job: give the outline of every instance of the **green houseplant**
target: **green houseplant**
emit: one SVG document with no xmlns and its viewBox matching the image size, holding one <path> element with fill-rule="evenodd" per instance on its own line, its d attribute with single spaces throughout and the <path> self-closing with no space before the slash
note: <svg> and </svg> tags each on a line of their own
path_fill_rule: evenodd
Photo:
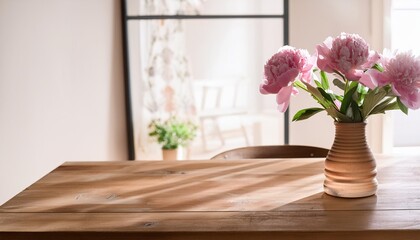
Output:
<svg viewBox="0 0 420 240">
<path fill-rule="evenodd" d="M 174 116 L 170 116 L 167 120 L 156 119 L 152 120 L 149 126 L 149 136 L 154 137 L 157 141 L 162 146 L 163 156 L 163 160 L 178 160 L 185 159 L 185 147 L 194 139 L 196 135 L 197 127 L 192 121 L 187 120 L 183 121 Z"/>
</svg>

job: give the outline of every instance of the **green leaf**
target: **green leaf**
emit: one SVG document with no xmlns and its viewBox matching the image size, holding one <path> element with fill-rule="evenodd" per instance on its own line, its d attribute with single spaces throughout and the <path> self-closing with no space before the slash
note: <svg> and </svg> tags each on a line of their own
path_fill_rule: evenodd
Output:
<svg viewBox="0 0 420 240">
<path fill-rule="evenodd" d="M 359 102 L 358 103 L 358 105 L 362 105 L 366 94 L 368 93 L 369 89 L 370 88 L 363 86 L 365 85 L 359 84 L 358 83 L 357 89 L 356 96 L 357 94 L 355 101 Z"/>
<path fill-rule="evenodd" d="M 384 101 L 380 104 L 375 107 L 371 112 L 370 115 L 376 114 L 385 113 L 385 111 L 392 110 L 400 109 L 398 105 L 397 101 L 391 103 L 390 104 L 388 100 L 394 100 L 391 98 Z"/>
<path fill-rule="evenodd" d="M 318 89 L 305 82 L 304 83 L 306 86 L 308 91 L 314 99 L 326 109 L 330 107 L 331 106 L 331 102 L 325 101 L 324 97 L 323 96 L 318 90 Z"/>
<path fill-rule="evenodd" d="M 340 109 L 340 112 L 347 115 L 348 108 L 350 105 L 353 99 L 353 95 L 357 89 L 357 85 L 350 88 L 344 96 Z"/>
<path fill-rule="evenodd" d="M 319 81 L 315 80 L 314 81 L 315 83 L 318 88 L 322 88 L 322 85 Z"/>
<path fill-rule="evenodd" d="M 408 115 L 408 109 L 401 101 L 399 97 L 398 96 L 397 101 L 398 105 L 400 110 L 407 115 Z"/>
<path fill-rule="evenodd" d="M 351 106 L 350 104 L 345 113 L 345 115 L 351 119 L 353 119 L 354 118 L 353 113 L 353 111 Z"/>
<path fill-rule="evenodd" d="M 358 81 L 351 81 L 349 86 L 349 90 L 350 90 L 355 87 L 356 87 L 360 84 L 359 83 Z"/>
<path fill-rule="evenodd" d="M 307 119 L 311 117 L 317 113 L 326 110 L 322 108 L 306 108 L 308 109 L 303 109 L 297 112 L 294 116 L 292 120 L 293 121 L 297 121 Z"/>
<path fill-rule="evenodd" d="M 372 114 L 381 113 L 383 108 L 384 108 L 393 100 L 395 99 L 393 98 L 386 98 L 386 99 L 373 108 L 370 114 Z"/>
<path fill-rule="evenodd" d="M 335 95 L 335 98 L 341 102 L 343 101 L 343 96 L 339 95 Z"/>
<path fill-rule="evenodd" d="M 353 120 L 351 121 L 353 122 L 362 122 L 362 117 L 358 106 L 356 102 L 352 101 L 349 107 L 347 108 L 346 115 L 348 117 Z"/>
<path fill-rule="evenodd" d="M 308 91 L 315 100 L 324 107 L 328 114 L 329 115 L 336 121 L 343 122 L 351 122 L 352 120 L 345 115 L 340 112 L 339 111 L 334 103 L 331 101 L 326 100 L 321 92 L 316 88 L 305 82 L 304 83 L 308 90 Z"/>
<path fill-rule="evenodd" d="M 369 90 L 369 88 L 361 84 L 358 84 L 357 91 L 358 93 L 363 94 L 367 94 L 367 93 Z"/>
<path fill-rule="evenodd" d="M 382 101 L 382 100 L 387 94 L 387 92 L 382 88 L 377 88 L 373 90 L 370 90 L 365 96 L 362 107 L 362 115 L 364 119 L 366 119 L 377 104 Z"/>
<path fill-rule="evenodd" d="M 337 78 L 336 77 L 333 81 L 333 84 L 339 88 L 344 91 L 345 89 L 345 83 L 340 80 Z"/>
<path fill-rule="evenodd" d="M 330 88 L 329 85 L 328 79 L 326 73 L 324 71 L 320 71 L 321 80 L 322 88 L 325 89 L 325 90 Z"/>
<path fill-rule="evenodd" d="M 344 114 L 340 112 L 339 111 L 339 110 L 332 106 L 331 106 L 327 108 L 326 109 L 327 113 L 336 121 L 341 122 L 352 122 L 352 119 L 348 117 Z"/>
<path fill-rule="evenodd" d="M 306 91 L 308 91 L 308 90 L 305 84 L 304 84 L 299 80 L 296 81 L 292 84 L 296 87 L 298 87 Z"/>
<path fill-rule="evenodd" d="M 344 80 L 346 79 L 345 76 L 338 71 L 334 71 L 334 73 L 338 75 Z"/>
<path fill-rule="evenodd" d="M 372 66 L 372 68 L 377 70 L 381 72 L 383 72 L 384 68 L 383 70 L 383 67 L 376 63 Z"/>
<path fill-rule="evenodd" d="M 356 122 L 360 122 L 364 121 L 361 119 L 363 119 L 361 113 L 359 109 L 359 107 L 356 102 L 352 101 L 350 106 L 351 106 L 352 113 L 353 115 L 352 119 Z"/>
<path fill-rule="evenodd" d="M 318 87 L 317 89 L 322 95 L 326 100 L 332 103 L 333 103 L 334 98 L 333 100 L 333 98 L 334 96 L 328 93 L 322 88 Z"/>
<path fill-rule="evenodd" d="M 387 96 L 392 97 L 396 97 L 396 96 L 392 90 L 392 87 L 389 85 L 385 85 L 387 86 L 383 86 L 383 88 L 387 93 L 386 97 Z"/>
</svg>

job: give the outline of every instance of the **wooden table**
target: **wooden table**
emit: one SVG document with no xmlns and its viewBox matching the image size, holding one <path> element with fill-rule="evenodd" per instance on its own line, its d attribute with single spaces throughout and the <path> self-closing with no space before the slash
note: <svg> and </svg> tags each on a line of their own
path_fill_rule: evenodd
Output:
<svg viewBox="0 0 420 240">
<path fill-rule="evenodd" d="M 159 161 L 115 162 L 95 162 L 65 163 L 44 177 L 0 207 L 0 239 L 125 239 L 218 239 L 382 239 L 420 239 L 420 157 L 377 157 L 379 188 L 376 196 L 358 199 L 342 199 L 329 196 L 323 193 L 323 159 L 294 159 L 211 161 L 190 161 L 168 162 Z"/>
</svg>

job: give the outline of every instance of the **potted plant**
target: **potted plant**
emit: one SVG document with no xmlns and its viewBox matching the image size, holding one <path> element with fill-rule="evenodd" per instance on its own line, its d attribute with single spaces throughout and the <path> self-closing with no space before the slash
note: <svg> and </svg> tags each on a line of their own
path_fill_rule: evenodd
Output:
<svg viewBox="0 0 420 240">
<path fill-rule="evenodd" d="M 162 145 L 162 150 L 163 160 L 182 160 L 186 158 L 185 147 L 195 138 L 196 134 L 197 126 L 192 122 L 188 120 L 183 121 L 173 116 L 164 121 L 160 119 L 153 119 L 149 125 L 149 136 L 156 138 L 157 142 Z"/>
</svg>

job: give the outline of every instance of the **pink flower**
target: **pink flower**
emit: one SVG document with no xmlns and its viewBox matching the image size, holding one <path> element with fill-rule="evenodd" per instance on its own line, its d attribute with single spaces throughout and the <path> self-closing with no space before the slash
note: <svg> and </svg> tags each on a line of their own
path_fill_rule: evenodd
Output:
<svg viewBox="0 0 420 240">
<path fill-rule="evenodd" d="M 335 38 L 328 37 L 324 42 L 316 47 L 318 57 L 317 64 L 320 69 L 326 72 L 332 73 L 337 71 L 343 74 L 348 80 L 355 81 L 359 80 L 364 71 L 365 70 L 372 67 L 379 58 L 379 56 L 375 51 L 370 51 L 367 43 L 357 34 L 352 34 L 343 33 Z"/>
<path fill-rule="evenodd" d="M 280 112 L 285 112 L 287 109 L 289 105 L 291 96 L 294 95 L 295 95 L 299 92 L 298 91 L 294 86 L 290 85 L 282 88 L 281 88 L 276 97 L 276 102 L 277 100 L 278 107 L 277 107 Z"/>
<path fill-rule="evenodd" d="M 370 69 L 361 77 L 360 82 L 370 88 L 373 89 L 379 86 L 390 84 L 395 95 L 399 96 L 402 103 L 409 108 L 414 109 L 420 108 L 420 58 L 415 56 L 410 52 L 404 52 L 396 53 L 392 56 L 384 50 L 384 56 L 382 60 L 384 71 L 380 72 L 375 69 Z"/>
<path fill-rule="evenodd" d="M 288 46 L 284 46 L 268 60 L 264 67 L 265 80 L 260 86 L 260 92 L 263 94 L 277 94 L 277 100 L 279 110 L 282 112 L 286 111 L 290 101 L 290 96 L 297 93 L 297 90 L 293 88 L 292 84 L 296 79 L 300 79 L 304 81 L 309 82 L 311 78 L 312 68 L 315 61 L 315 57 L 310 57 L 308 52 L 306 50 L 298 49 Z"/>
</svg>

